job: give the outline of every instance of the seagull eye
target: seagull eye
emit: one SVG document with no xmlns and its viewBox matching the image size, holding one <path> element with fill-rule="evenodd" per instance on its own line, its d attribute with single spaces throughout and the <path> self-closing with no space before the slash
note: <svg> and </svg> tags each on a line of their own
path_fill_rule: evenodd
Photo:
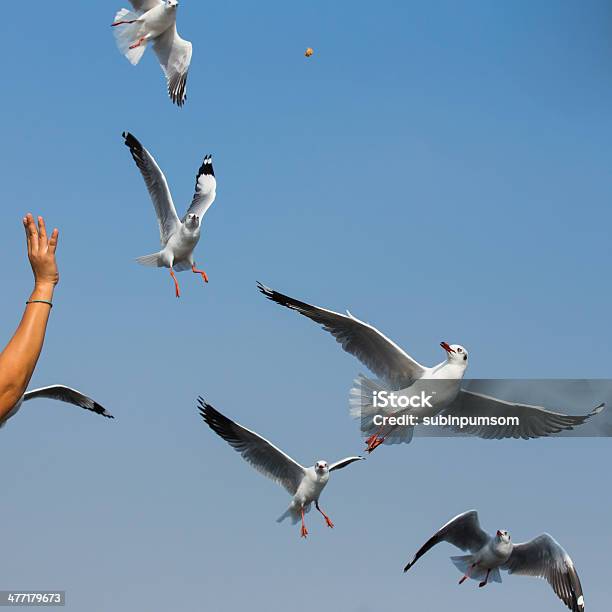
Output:
<svg viewBox="0 0 612 612">
<path fill-rule="evenodd" d="M 462 353 L 464 351 L 460 348 L 457 349 L 458 353 Z"/>
</svg>

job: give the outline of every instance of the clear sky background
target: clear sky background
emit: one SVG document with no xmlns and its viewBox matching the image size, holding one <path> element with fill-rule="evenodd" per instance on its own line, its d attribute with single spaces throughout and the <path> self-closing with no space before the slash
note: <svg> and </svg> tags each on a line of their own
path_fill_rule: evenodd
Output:
<svg viewBox="0 0 612 612">
<path fill-rule="evenodd" d="M 348 413 L 347 396 L 352 379 L 363 367 L 311 322 L 266 301 L 255 289 L 256 280 L 313 303 L 350 311 L 376 325 L 426 365 L 444 359 L 439 341 L 462 342 L 470 351 L 469 377 L 612 377 L 611 270 L 612 7 L 604 0 L 381 2 L 347 1 L 181 2 L 178 30 L 195 45 L 186 106 L 180 111 L 168 101 L 161 72 L 150 49 L 136 69 L 119 55 L 109 26 L 120 3 L 98 1 L 77 4 L 40 3 L 27 15 L 14 4 L 1 22 L 3 51 L 1 226 L 3 264 L 0 337 L 8 341 L 32 286 L 19 219 L 29 210 L 61 229 L 59 256 L 61 276 L 45 348 L 31 386 L 65 382 L 93 396 L 118 417 L 112 422 L 55 402 L 33 401 L 1 432 L 0 589 L 66 589 L 71 612 L 311 611 L 444 610 L 512 612 L 521 607 L 553 612 L 565 609 L 546 583 L 505 574 L 502 586 L 456 585 L 460 576 L 447 558 L 457 550 L 442 544 L 403 576 L 403 565 L 432 532 L 457 513 L 477 507 L 486 529 L 507 528 L 518 542 L 548 531 L 566 547 L 578 567 L 589 611 L 609 609 L 611 531 L 610 438 L 498 442 L 417 438 L 411 445 L 380 448 L 366 461 L 334 474 L 320 501 L 337 526 L 330 531 L 314 511 L 308 517 L 311 536 L 305 543 L 291 525 L 274 523 L 289 501 L 284 490 L 261 477 L 203 424 L 194 406 L 199 393 L 228 415 L 273 440 L 305 465 L 361 452 L 362 442 Z M 211 277 L 207 286 L 189 272 L 179 275 L 184 297 L 176 301 L 168 271 L 140 268 L 133 259 L 158 249 L 157 225 L 144 184 L 120 136 L 127 128 L 143 141 L 165 170 L 181 215 L 191 198 L 196 171 L 204 155 L 212 152 L 218 181 L 217 200 L 207 215 L 196 257 Z M 310 61 L 302 56 L 308 45 L 316 50 Z"/>
</svg>

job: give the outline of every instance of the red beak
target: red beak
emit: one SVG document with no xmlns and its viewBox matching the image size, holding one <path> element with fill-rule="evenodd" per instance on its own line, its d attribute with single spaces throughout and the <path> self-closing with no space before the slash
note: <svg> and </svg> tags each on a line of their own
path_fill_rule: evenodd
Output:
<svg viewBox="0 0 612 612">
<path fill-rule="evenodd" d="M 502 533 L 499 529 L 497 532 L 497 536 L 500 537 L 502 536 Z"/>
<path fill-rule="evenodd" d="M 443 349 L 449 353 L 455 353 L 455 350 L 451 348 L 451 346 L 446 342 L 441 342 L 440 345 Z"/>
</svg>

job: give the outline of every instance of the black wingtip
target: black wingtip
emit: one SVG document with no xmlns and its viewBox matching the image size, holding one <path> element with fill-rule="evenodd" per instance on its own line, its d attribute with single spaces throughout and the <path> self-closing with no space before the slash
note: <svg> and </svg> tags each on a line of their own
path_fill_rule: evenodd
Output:
<svg viewBox="0 0 612 612">
<path fill-rule="evenodd" d="M 409 563 L 404 567 L 403 572 L 406 573 L 411 567 L 411 563 Z"/>
<path fill-rule="evenodd" d="M 93 400 L 93 407 L 92 411 L 97 414 L 106 418 L 110 419 L 114 419 L 115 417 L 110 413 L 101 405 Z"/>
<path fill-rule="evenodd" d="M 256 282 L 258 290 L 265 296 L 269 299 L 272 300 L 274 299 L 274 290 L 266 286 L 262 283 L 258 281 Z"/>
<path fill-rule="evenodd" d="M 222 414 L 217 411 L 213 406 L 205 401 L 203 397 L 199 396 L 198 399 L 198 408 L 200 415 L 209 426 L 214 429 L 214 423 L 220 418 L 224 418 Z"/>
<path fill-rule="evenodd" d="M 204 175 L 207 176 L 215 176 L 212 159 L 212 155 L 210 154 L 205 155 L 202 163 L 198 171 L 196 182 L 197 184 L 197 179 Z"/>
<path fill-rule="evenodd" d="M 198 396 L 198 409 L 201 416 L 206 420 L 206 413 L 209 408 L 213 407 L 207 403 L 202 396 Z"/>
<path fill-rule="evenodd" d="M 132 150 L 137 149 L 142 149 L 142 144 L 129 132 L 123 131 L 122 136 L 124 139 L 124 144 Z"/>
</svg>

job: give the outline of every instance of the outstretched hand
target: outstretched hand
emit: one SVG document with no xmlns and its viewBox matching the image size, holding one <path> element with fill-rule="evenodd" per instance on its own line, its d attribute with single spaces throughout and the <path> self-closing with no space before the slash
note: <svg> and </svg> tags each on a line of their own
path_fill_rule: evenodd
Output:
<svg viewBox="0 0 612 612">
<path fill-rule="evenodd" d="M 28 256 L 34 275 L 36 285 L 54 287 L 59 282 L 59 274 L 56 261 L 55 254 L 57 246 L 59 232 L 57 228 L 53 230 L 49 239 L 48 237 L 43 217 L 38 216 L 38 229 L 31 213 L 28 213 L 23 219 L 23 223 L 26 235 Z"/>
</svg>

